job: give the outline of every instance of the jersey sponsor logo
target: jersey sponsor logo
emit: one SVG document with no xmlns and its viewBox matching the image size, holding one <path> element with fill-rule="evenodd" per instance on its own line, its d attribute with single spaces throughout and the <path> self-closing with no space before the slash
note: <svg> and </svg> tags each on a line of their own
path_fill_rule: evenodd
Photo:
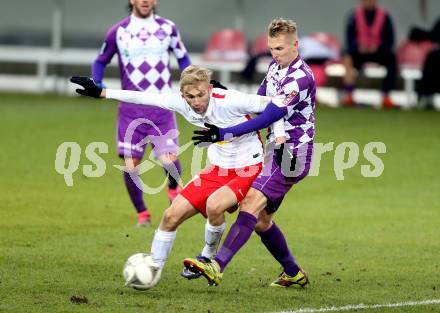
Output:
<svg viewBox="0 0 440 313">
<path fill-rule="evenodd" d="M 212 97 L 222 99 L 224 99 L 226 95 L 225 94 L 221 95 L 223 94 L 214 93 L 213 92 Z"/>
<path fill-rule="evenodd" d="M 167 51 L 162 48 L 158 48 L 148 47 L 149 48 L 143 47 L 138 47 L 140 48 L 136 48 L 124 49 L 124 55 L 129 56 L 132 58 L 143 58 L 141 59 L 147 58 L 150 56 L 160 56 L 165 52 Z"/>
<path fill-rule="evenodd" d="M 297 93 L 295 90 L 293 91 L 286 97 L 285 98 L 282 103 L 285 107 L 286 106 L 291 102 L 294 97 L 298 95 L 298 91 Z"/>
<path fill-rule="evenodd" d="M 256 158 L 260 156 L 260 153 L 256 153 L 258 154 L 254 154 L 253 157 L 254 158 Z"/>
</svg>

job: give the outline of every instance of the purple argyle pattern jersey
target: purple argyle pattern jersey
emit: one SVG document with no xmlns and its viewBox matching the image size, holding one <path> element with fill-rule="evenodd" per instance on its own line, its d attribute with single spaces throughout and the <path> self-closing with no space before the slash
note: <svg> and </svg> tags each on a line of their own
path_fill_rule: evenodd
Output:
<svg viewBox="0 0 440 313">
<path fill-rule="evenodd" d="M 258 94 L 273 97 L 273 103 L 283 109 L 286 114 L 284 117 L 284 127 L 287 134 L 287 141 L 294 144 L 295 149 L 300 146 L 309 142 L 313 142 L 314 136 L 314 121 L 315 99 L 316 87 L 313 74 L 308 65 L 298 56 L 288 67 L 281 69 L 277 63 L 273 62 L 269 66 L 265 79 L 259 89 Z"/>
<path fill-rule="evenodd" d="M 131 15 L 116 24 L 109 29 L 100 53 L 95 63 L 105 66 L 110 62 L 113 56 L 117 53 L 121 80 L 121 88 L 125 90 L 134 90 L 154 93 L 171 92 L 170 54 L 173 53 L 178 61 L 181 71 L 190 64 L 189 56 L 175 24 L 171 21 L 156 15 L 143 19 Z M 138 146 L 145 136 L 155 136 L 159 132 L 164 135 L 171 129 L 176 129 L 174 112 L 155 107 L 121 102 L 118 117 L 118 154 L 123 155 L 131 154 L 137 158 L 142 157 L 144 145 Z M 130 142 L 123 141 L 129 125 L 134 119 L 147 118 L 157 126 L 158 130 L 145 125 L 137 127 Z M 177 146 L 172 147 L 168 145 L 160 144 L 167 149 L 160 149 L 153 143 L 156 156 L 162 151 L 167 152 L 177 151 Z M 93 77 L 96 81 L 102 81 L 103 72 L 94 70 Z M 177 137 L 174 142 L 177 144 Z"/>
<path fill-rule="evenodd" d="M 307 176 L 311 165 L 313 151 L 314 131 L 314 118 L 316 86 L 312 72 L 306 63 L 298 56 L 287 68 L 281 68 L 275 61 L 270 64 L 265 78 L 257 94 L 272 96 L 272 102 L 285 111 L 284 126 L 287 136 L 286 149 L 284 153 L 282 166 L 277 164 L 274 152 L 274 145 L 271 141 L 266 148 L 265 160 L 263 170 L 259 177 L 254 181 L 252 187 L 262 192 L 266 197 L 268 201 L 267 211 L 274 212 L 278 209 L 286 193 L 297 183 Z M 270 138 L 273 139 L 273 133 Z"/>
<path fill-rule="evenodd" d="M 310 170 L 312 160 L 313 148 L 313 141 L 305 144 L 295 149 L 293 143 L 285 143 L 287 149 L 291 152 L 284 155 L 281 165 L 277 164 L 274 152 L 274 143 L 272 142 L 267 145 L 263 170 L 253 183 L 252 188 L 259 190 L 264 194 L 268 202 L 265 210 L 269 213 L 276 212 L 283 200 L 287 192 L 296 184 L 306 177 Z"/>
<path fill-rule="evenodd" d="M 109 30 L 97 61 L 107 65 L 115 53 L 118 55 L 118 60 L 119 64 L 122 90 L 134 90 L 152 92 L 158 93 L 163 92 L 171 92 L 170 53 L 173 52 L 179 62 L 180 69 L 183 70 L 189 63 L 189 58 L 185 47 L 175 24 L 169 20 L 163 18 L 157 15 L 144 19 L 137 18 L 132 15 L 116 24 Z"/>
</svg>

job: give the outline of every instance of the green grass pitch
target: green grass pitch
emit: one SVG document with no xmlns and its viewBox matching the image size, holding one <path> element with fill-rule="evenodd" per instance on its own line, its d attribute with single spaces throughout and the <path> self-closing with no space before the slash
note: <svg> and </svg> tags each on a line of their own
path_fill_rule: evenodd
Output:
<svg viewBox="0 0 440 313">
<path fill-rule="evenodd" d="M 0 312 L 267 312 L 359 304 L 379 304 L 440 299 L 440 114 L 435 112 L 405 111 L 379 111 L 371 109 L 334 109 L 318 108 L 316 115 L 316 143 L 334 142 L 334 148 L 342 142 L 355 142 L 360 148 L 359 162 L 344 172 L 345 181 L 337 181 L 334 170 L 335 150 L 322 155 L 319 175 L 306 179 L 289 192 L 275 219 L 283 231 L 298 261 L 310 273 L 311 283 L 305 290 L 291 289 L 283 290 L 268 288 L 269 282 L 279 274 L 280 268 L 255 235 L 228 266 L 221 286 L 208 288 L 205 280 L 187 281 L 179 276 L 183 257 L 198 255 L 203 243 L 204 218 L 197 216 L 182 225 L 158 286 L 144 293 L 123 287 L 122 267 L 127 257 L 136 252 L 148 251 L 155 228 L 138 230 L 135 226 L 135 213 L 130 204 L 120 172 L 112 166 L 121 164 L 115 153 L 114 131 L 117 109 L 116 102 L 54 96 L 0 94 L 1 169 L 0 180 Z M 66 186 L 63 176 L 55 171 L 55 156 L 58 146 L 65 141 L 77 142 L 82 150 L 79 169 L 73 174 L 73 187 Z M 107 166 L 104 177 L 91 178 L 83 175 L 82 166 L 92 164 L 85 156 L 84 151 L 89 142 L 106 142 L 110 151 L 102 156 Z M 362 154 L 363 146 L 372 141 L 385 143 L 388 152 L 378 155 L 384 163 L 384 173 L 378 178 L 366 178 L 361 175 L 361 166 L 370 164 Z M 164 190 L 156 195 L 144 195 L 153 216 L 154 227 L 158 225 L 162 212 L 167 206 L 166 195 Z M 376 312 L 440 312 L 440 305 L 430 305 L 370 310 Z M 157 167 L 143 175 L 143 180 L 152 186 L 159 186 L 164 180 L 163 170 Z M 185 183 L 190 179 L 192 147 L 181 155 Z M 181 143 L 188 143 L 193 128 L 179 117 Z M 78 304 L 71 301 L 71 296 L 86 297 L 87 303 Z M 236 219 L 234 214 L 228 217 L 228 226 Z"/>
</svg>

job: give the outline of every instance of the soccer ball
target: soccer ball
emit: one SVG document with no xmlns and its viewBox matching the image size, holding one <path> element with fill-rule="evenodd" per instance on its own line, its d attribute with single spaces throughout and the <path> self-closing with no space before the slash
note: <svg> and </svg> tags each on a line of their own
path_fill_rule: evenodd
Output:
<svg viewBox="0 0 440 313">
<path fill-rule="evenodd" d="M 152 288 L 159 282 L 161 274 L 161 270 L 159 265 L 153 260 L 150 254 L 144 253 L 136 253 L 128 258 L 124 266 L 123 271 L 123 275 L 125 282 L 125 286 L 128 286 L 138 290 L 146 290 Z"/>
</svg>

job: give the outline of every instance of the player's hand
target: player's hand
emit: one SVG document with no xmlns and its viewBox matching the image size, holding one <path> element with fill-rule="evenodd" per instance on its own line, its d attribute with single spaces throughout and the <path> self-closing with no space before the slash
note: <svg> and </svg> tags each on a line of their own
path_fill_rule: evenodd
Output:
<svg viewBox="0 0 440 313">
<path fill-rule="evenodd" d="M 216 80 L 211 79 L 210 82 L 210 83 L 213 87 L 214 88 L 218 88 L 227 90 L 228 88 L 225 86 L 220 82 Z"/>
<path fill-rule="evenodd" d="M 200 130 L 196 130 L 193 132 L 194 136 L 190 139 L 194 140 L 194 145 L 198 145 L 204 143 L 213 143 L 218 142 L 223 140 L 221 133 L 222 129 L 217 127 L 217 126 L 207 123 L 204 124 L 207 129 Z"/>
<path fill-rule="evenodd" d="M 85 89 L 76 89 L 76 92 L 81 95 L 86 96 L 97 98 L 100 98 L 101 93 L 103 88 L 97 85 L 92 79 L 88 77 L 78 76 L 74 76 L 70 78 L 71 82 L 79 85 L 83 87 Z"/>
</svg>

